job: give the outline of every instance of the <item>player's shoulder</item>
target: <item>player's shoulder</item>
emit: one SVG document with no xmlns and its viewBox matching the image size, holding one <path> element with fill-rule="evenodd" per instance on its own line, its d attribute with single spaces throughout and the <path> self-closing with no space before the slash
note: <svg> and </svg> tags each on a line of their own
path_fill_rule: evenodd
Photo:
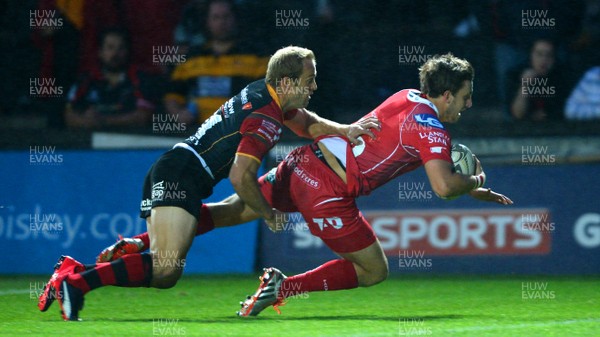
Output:
<svg viewBox="0 0 600 337">
<path fill-rule="evenodd" d="M 425 98 L 419 90 L 415 89 L 404 89 L 397 92 L 388 98 L 384 103 L 388 105 L 401 105 L 412 106 L 423 105 L 430 108 L 435 113 L 436 109 L 433 103 Z"/>
<path fill-rule="evenodd" d="M 243 111 L 254 117 L 268 117 L 282 124 L 283 114 L 276 101 L 276 94 L 274 90 L 268 86 L 264 79 L 262 79 L 251 83 L 240 92 L 239 97 Z"/>
<path fill-rule="evenodd" d="M 260 79 L 249 84 L 244 88 L 241 91 L 239 95 L 243 107 L 244 105 L 254 111 L 261 108 L 267 105 L 273 101 L 273 99 L 270 94 L 266 83 L 264 79 Z"/>
<path fill-rule="evenodd" d="M 409 89 L 402 91 L 407 102 L 405 109 L 406 114 L 403 117 L 403 125 L 411 124 L 415 127 L 408 127 L 411 129 L 423 129 L 435 131 L 445 131 L 445 127 L 440 121 L 438 117 L 438 111 L 435 105 L 424 96 L 419 90 L 413 89 Z"/>
</svg>

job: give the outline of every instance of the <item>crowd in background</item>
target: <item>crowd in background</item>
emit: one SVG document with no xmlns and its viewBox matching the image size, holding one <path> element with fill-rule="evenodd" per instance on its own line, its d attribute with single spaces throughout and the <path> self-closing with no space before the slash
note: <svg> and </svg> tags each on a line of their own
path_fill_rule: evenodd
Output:
<svg viewBox="0 0 600 337">
<path fill-rule="evenodd" d="M 0 114 L 7 117 L 30 113 L 46 116 L 48 127 L 97 129 L 115 127 L 141 128 L 151 122 L 153 114 L 170 114 L 189 124 L 199 124 L 247 84 L 264 76 L 269 55 L 282 46 L 299 45 L 313 50 L 316 54 L 319 90 L 312 96 L 310 108 L 329 119 L 349 121 L 371 109 L 397 90 L 419 87 L 417 69 L 421 61 L 432 55 L 450 51 L 472 62 L 476 70 L 474 100 L 475 106 L 496 107 L 504 120 L 556 121 L 600 119 L 600 0 L 551 1 L 547 0 L 416 1 L 268 0 L 25 0 L 2 3 L 0 41 L 3 58 L 0 104 Z M 58 94 L 32 94 L 31 86 L 44 87 L 43 81 L 31 79 L 53 79 L 50 85 L 64 89 Z M 56 20 L 44 25 L 45 16 Z"/>
</svg>

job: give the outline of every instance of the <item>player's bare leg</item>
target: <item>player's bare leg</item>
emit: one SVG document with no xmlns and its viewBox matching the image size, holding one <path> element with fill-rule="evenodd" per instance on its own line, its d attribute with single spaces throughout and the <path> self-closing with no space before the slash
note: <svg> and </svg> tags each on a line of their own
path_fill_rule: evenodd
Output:
<svg viewBox="0 0 600 337">
<path fill-rule="evenodd" d="M 384 281 L 387 277 L 389 272 L 388 262 L 384 252 L 378 239 L 371 245 L 359 251 L 350 253 L 336 253 L 343 258 L 352 262 L 356 271 L 359 286 L 364 287 L 368 287 Z"/>
<path fill-rule="evenodd" d="M 196 236 L 204 234 L 215 228 L 233 226 L 255 220 L 259 218 L 258 214 L 245 204 L 237 194 L 234 194 L 229 197 L 217 203 L 203 204 L 201 207 L 200 218 L 197 222 L 197 227 Z M 150 238 L 147 232 L 135 236 L 132 238 L 121 238 L 114 244 L 104 249 L 97 258 L 96 262 L 99 263 L 113 261 L 127 254 L 143 252 L 150 247 Z"/>
<path fill-rule="evenodd" d="M 197 222 L 195 217 L 182 208 L 168 206 L 170 207 L 156 207 L 152 209 L 151 216 L 147 218 L 148 229 L 152 236 L 151 253 L 131 253 L 109 263 L 100 263 L 93 268 L 78 273 L 71 269 L 61 272 L 53 281 L 52 288 L 55 289 L 56 299 L 59 303 L 63 319 L 68 320 L 79 320 L 79 311 L 83 309 L 84 295 L 97 288 L 109 285 L 125 287 L 146 287 L 169 288 L 175 285 L 182 274 L 185 263 L 185 258 L 193 240 Z"/>
<path fill-rule="evenodd" d="M 167 207 L 156 207 L 152 209 L 151 216 L 147 219 L 148 231 L 150 238 L 150 250 L 152 257 L 152 278 L 150 286 L 157 288 L 169 288 L 175 285 L 182 274 L 186 256 L 191 246 L 196 230 L 197 219 L 181 207 Z"/>
</svg>

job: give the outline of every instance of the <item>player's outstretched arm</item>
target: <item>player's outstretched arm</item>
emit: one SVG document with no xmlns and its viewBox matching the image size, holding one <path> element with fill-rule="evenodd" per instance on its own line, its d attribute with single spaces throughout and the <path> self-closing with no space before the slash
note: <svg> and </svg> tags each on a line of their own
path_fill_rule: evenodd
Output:
<svg viewBox="0 0 600 337">
<path fill-rule="evenodd" d="M 509 205 L 513 204 L 513 201 L 505 195 L 495 192 L 489 188 L 479 188 L 474 190 L 469 193 L 475 199 L 483 201 L 494 202 L 505 205 Z"/>
<path fill-rule="evenodd" d="M 320 117 L 316 113 L 303 109 L 298 109 L 293 118 L 284 121 L 284 124 L 299 136 L 312 139 L 325 135 L 338 135 L 347 137 L 353 144 L 361 144 L 360 136 L 365 134 L 375 139 L 375 136 L 371 130 L 373 128 L 379 130 L 380 126 L 379 121 L 374 117 L 370 117 L 362 120 L 354 124 L 342 124 Z"/>
</svg>

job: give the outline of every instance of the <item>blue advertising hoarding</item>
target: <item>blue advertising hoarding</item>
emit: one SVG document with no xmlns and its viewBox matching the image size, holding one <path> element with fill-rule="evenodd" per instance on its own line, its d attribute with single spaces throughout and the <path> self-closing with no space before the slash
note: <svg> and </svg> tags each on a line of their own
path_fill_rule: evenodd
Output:
<svg viewBox="0 0 600 337">
<path fill-rule="evenodd" d="M 55 148 L 38 146 L 26 151 L 0 153 L 0 241 L 0 254 L 5 257 L 0 266 L 0 274 L 27 273 L 49 274 L 58 257 L 63 254 L 70 255 L 85 263 L 92 263 L 101 250 L 115 241 L 119 234 L 127 237 L 146 231 L 145 220 L 139 218 L 139 209 L 143 180 L 150 166 L 164 151 L 160 150 L 132 151 L 62 151 Z M 216 230 L 196 238 L 186 260 L 186 273 L 248 273 L 254 269 L 257 235 L 257 222 L 236 227 Z M 219 201 L 233 193 L 230 183 L 226 180 L 216 185 L 213 195 L 205 201 Z"/>
<path fill-rule="evenodd" d="M 511 207 L 477 201 L 465 195 L 453 201 L 444 201 L 436 197 L 430 187 L 423 168 L 395 179 L 371 194 L 357 199 L 358 206 L 373 227 L 387 255 L 392 273 L 441 273 L 494 274 L 600 274 L 600 204 L 593 181 L 600 173 L 600 165 L 557 165 L 553 163 L 547 165 L 485 166 L 488 178 L 487 186 L 510 197 L 515 202 Z M 276 266 L 285 272 L 299 272 L 310 269 L 336 257 L 321 240 L 311 235 L 301 216 L 297 213 L 286 215 L 287 224 L 283 233 L 274 234 L 262 227 L 258 267 Z"/>
</svg>

